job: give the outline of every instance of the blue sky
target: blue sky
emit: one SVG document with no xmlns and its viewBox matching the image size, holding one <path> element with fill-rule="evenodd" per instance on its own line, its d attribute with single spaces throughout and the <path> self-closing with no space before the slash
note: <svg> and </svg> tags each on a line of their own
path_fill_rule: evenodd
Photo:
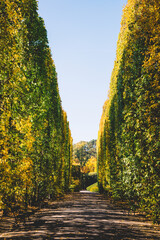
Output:
<svg viewBox="0 0 160 240">
<path fill-rule="evenodd" d="M 127 0 L 38 0 L 39 14 L 44 20 L 48 35 L 49 43 L 52 52 L 52 56 L 55 63 L 57 74 L 58 72 L 58 81 L 62 105 L 67 114 L 74 143 L 84 140 L 85 141 L 89 141 L 93 139 L 97 139 L 99 124 L 102 112 L 102 108 L 105 101 L 107 99 L 111 74 L 116 56 L 116 46 L 120 29 L 120 25 L 123 8 L 127 2 Z"/>
</svg>

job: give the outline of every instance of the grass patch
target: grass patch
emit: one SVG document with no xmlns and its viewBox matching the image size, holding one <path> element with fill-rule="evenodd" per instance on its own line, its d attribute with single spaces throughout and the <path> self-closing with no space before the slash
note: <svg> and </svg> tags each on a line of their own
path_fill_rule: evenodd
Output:
<svg viewBox="0 0 160 240">
<path fill-rule="evenodd" d="M 98 185 L 97 181 L 96 183 L 93 184 L 87 187 L 87 191 L 94 192 L 99 192 Z"/>
</svg>

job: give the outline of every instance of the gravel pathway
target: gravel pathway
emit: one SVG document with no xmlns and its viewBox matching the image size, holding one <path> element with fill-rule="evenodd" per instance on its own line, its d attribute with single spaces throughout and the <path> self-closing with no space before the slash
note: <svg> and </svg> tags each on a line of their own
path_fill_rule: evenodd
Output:
<svg viewBox="0 0 160 240">
<path fill-rule="evenodd" d="M 17 239 L 21 240 L 26 239 L 57 239 L 61 240 L 66 239 L 73 240 L 71 239 L 79 240 L 77 239 L 85 240 L 83 239 L 102 240 L 100 239 L 109 240 L 117 240 L 121 239 L 126 240 L 133 240 L 135 239 L 140 240 L 149 239 L 160 240 L 160 226 L 153 225 L 151 222 L 147 221 L 141 216 L 137 214 L 128 216 L 128 213 L 123 210 L 119 209 L 113 205 L 101 195 L 97 193 L 92 193 L 85 191 L 66 196 L 62 201 L 50 203 L 49 206 L 38 211 L 28 219 L 24 226 L 21 222 L 17 227 L 12 227 L 13 219 L 4 219 L 2 224 L 0 224 L 0 239 Z"/>
</svg>

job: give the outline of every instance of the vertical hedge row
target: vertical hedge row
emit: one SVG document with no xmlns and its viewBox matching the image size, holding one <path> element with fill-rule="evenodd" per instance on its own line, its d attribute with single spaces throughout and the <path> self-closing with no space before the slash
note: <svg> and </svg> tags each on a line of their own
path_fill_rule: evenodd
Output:
<svg viewBox="0 0 160 240">
<path fill-rule="evenodd" d="M 160 160 L 159 156 L 160 144 L 159 140 L 160 126 L 160 43 L 159 39 L 160 33 L 160 2 L 157 0 L 129 0 L 125 8 L 124 8 L 121 25 L 121 29 L 117 45 L 117 54 L 111 79 L 109 98 L 105 104 L 100 125 L 98 137 L 98 156 L 99 168 L 98 172 L 99 178 L 99 186 L 101 191 L 110 191 L 114 198 L 124 199 L 128 199 L 133 208 L 136 205 L 148 213 L 155 221 L 160 215 Z"/>
<path fill-rule="evenodd" d="M 36 0 L 19 0 L 15 1 L 7 0 L 3 0 L 0 4 L 0 25 L 1 29 L 0 52 L 0 150 L 0 205 L 6 208 L 10 209 L 15 205 L 27 205 L 31 203 L 43 201 L 46 197 L 54 197 L 61 194 L 69 189 L 72 157 L 72 139 L 66 114 L 62 108 L 59 92 L 55 67 L 48 43 L 47 34 L 43 20 L 38 14 L 37 9 L 38 9 Z"/>
</svg>

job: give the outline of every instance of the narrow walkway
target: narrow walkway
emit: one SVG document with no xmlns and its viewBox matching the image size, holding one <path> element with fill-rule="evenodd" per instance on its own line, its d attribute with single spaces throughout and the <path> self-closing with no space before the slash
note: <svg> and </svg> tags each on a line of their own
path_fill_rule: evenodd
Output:
<svg viewBox="0 0 160 240">
<path fill-rule="evenodd" d="M 54 202 L 48 207 L 42 209 L 33 215 L 25 225 L 21 224 L 17 228 L 4 231 L 0 235 L 0 239 L 40 239 L 60 239 L 58 240 L 66 239 L 73 240 L 71 239 L 79 240 L 77 239 L 85 240 L 83 239 L 100 240 L 102 239 L 107 240 L 117 240 L 121 239 L 126 240 L 133 240 L 135 239 L 140 240 L 149 239 L 160 240 L 160 226 L 153 226 L 151 222 L 145 222 L 143 218 L 139 216 L 128 216 L 128 213 L 118 209 L 109 203 L 109 201 L 105 199 L 100 195 L 96 193 L 90 193 L 84 190 L 83 192 L 74 194 L 66 197 L 63 201 L 58 202 Z"/>
</svg>

